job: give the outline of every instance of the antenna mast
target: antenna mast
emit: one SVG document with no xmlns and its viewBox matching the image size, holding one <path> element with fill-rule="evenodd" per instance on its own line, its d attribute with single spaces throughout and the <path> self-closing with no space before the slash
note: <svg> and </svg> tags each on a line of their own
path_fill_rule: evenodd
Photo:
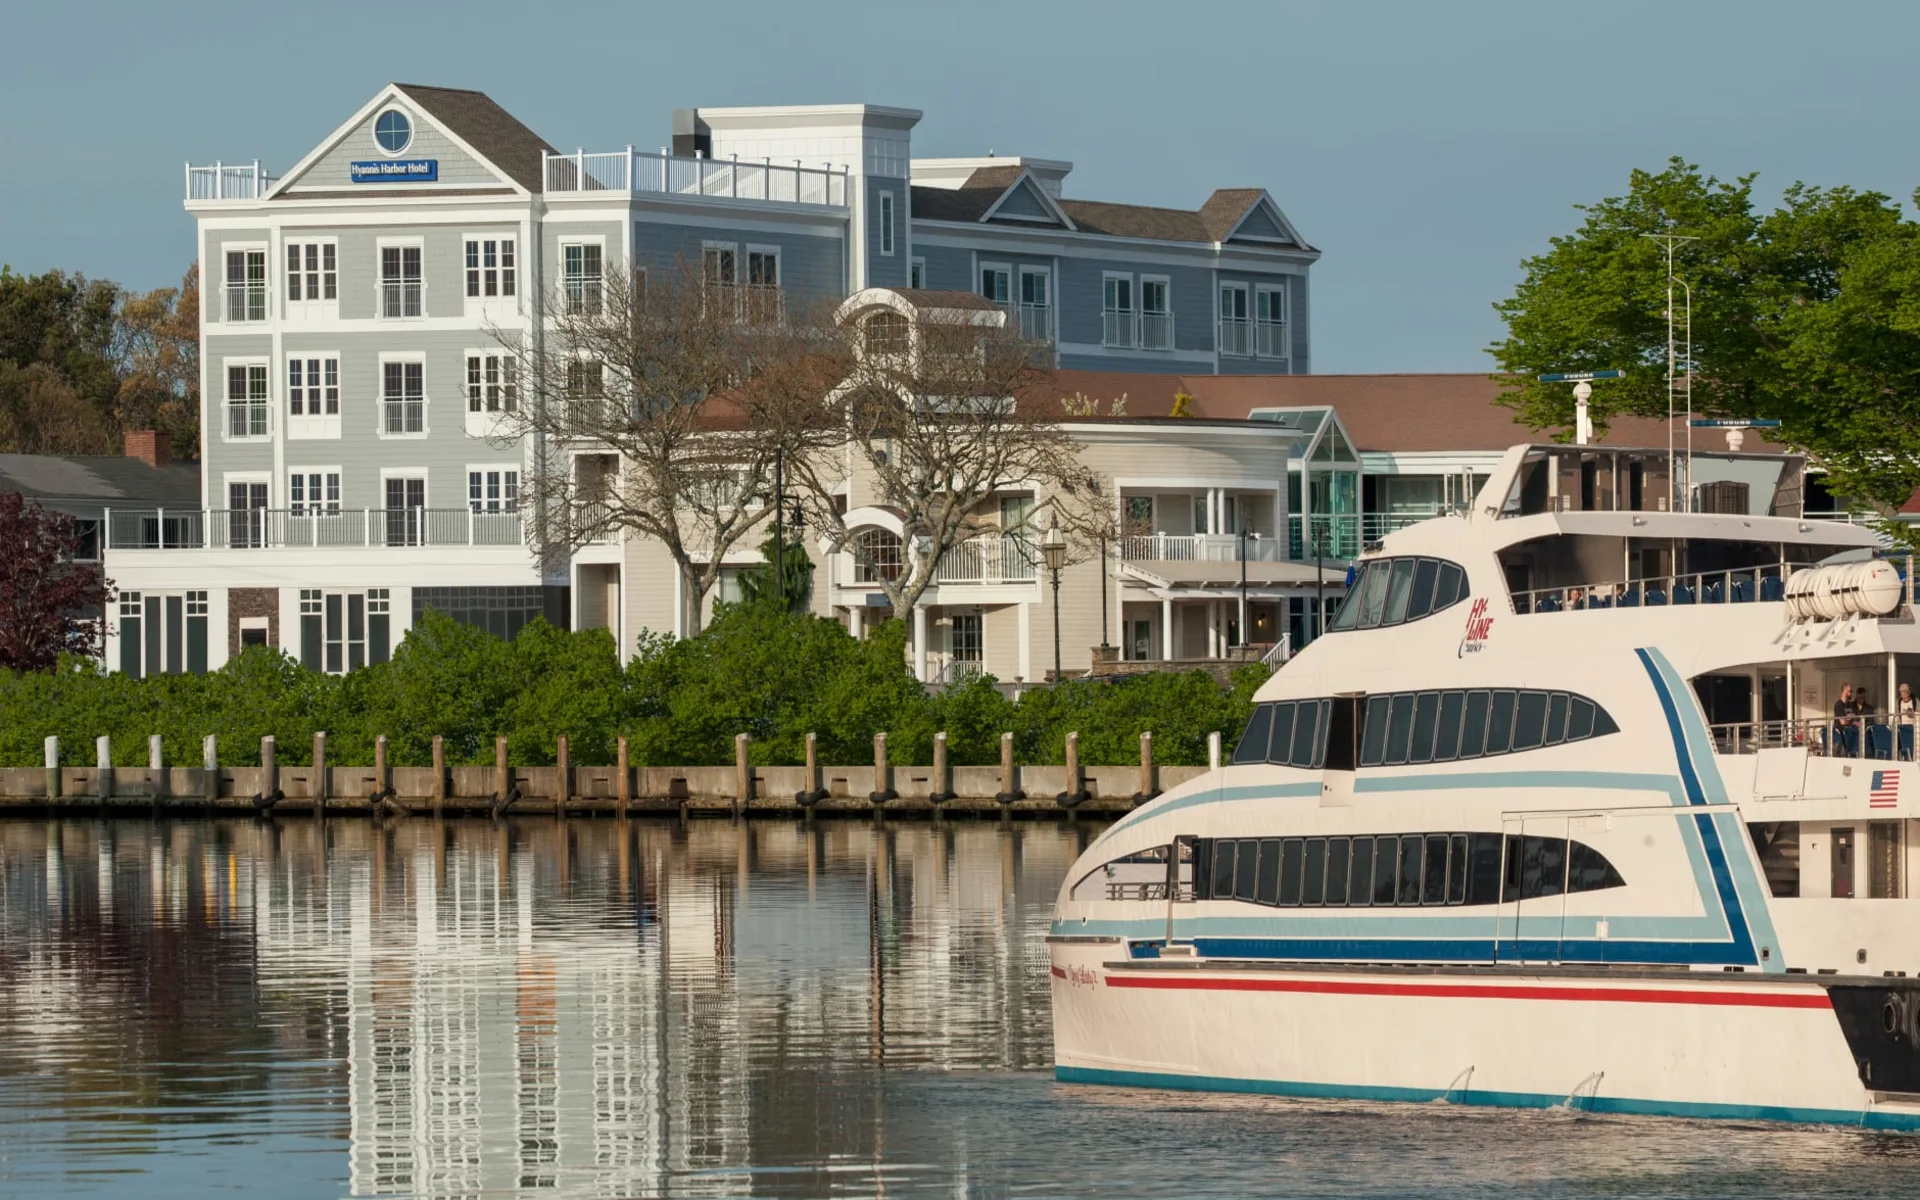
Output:
<svg viewBox="0 0 1920 1200">
<path fill-rule="evenodd" d="M 1668 221 L 1669 232 L 1661 234 L 1644 234 L 1640 236 L 1662 243 L 1665 249 L 1667 282 L 1665 312 L 1667 340 L 1667 367 L 1666 380 L 1668 405 L 1667 422 L 1669 446 L 1669 511 L 1677 510 L 1679 503 L 1690 495 L 1691 442 L 1691 288 L 1675 278 L 1673 268 L 1674 249 L 1678 243 L 1694 241 L 1697 237 L 1678 235 L 1671 232 L 1673 223 Z M 1675 336 L 1674 287 L 1677 282 L 1686 292 L 1687 309 L 1685 323 L 1688 368 L 1685 392 L 1688 426 L 1684 469 L 1688 477 L 1688 489 L 1681 490 L 1675 462 L 1675 444 L 1674 431 L 1677 350 Z"/>
</svg>

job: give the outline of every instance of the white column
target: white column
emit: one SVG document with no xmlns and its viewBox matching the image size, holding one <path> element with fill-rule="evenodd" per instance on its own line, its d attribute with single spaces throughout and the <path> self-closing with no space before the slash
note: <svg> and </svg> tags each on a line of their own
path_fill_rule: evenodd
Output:
<svg viewBox="0 0 1920 1200">
<path fill-rule="evenodd" d="M 1162 599 L 1162 620 L 1161 624 L 1162 642 L 1162 658 L 1169 661 L 1173 659 L 1174 636 L 1173 631 L 1173 603 L 1171 599 Z"/>
<path fill-rule="evenodd" d="M 928 618 L 927 607 L 923 604 L 917 604 L 913 611 L 913 632 L 916 667 L 916 677 L 923 682 L 928 682 L 928 657 L 927 650 L 928 628 Z"/>
<path fill-rule="evenodd" d="M 864 605 L 851 605 L 849 609 L 849 631 L 855 640 L 863 640 L 864 634 Z"/>
</svg>

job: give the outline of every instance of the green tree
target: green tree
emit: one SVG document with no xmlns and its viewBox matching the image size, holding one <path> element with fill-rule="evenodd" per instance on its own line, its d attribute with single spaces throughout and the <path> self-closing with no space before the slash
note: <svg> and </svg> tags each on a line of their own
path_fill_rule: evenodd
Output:
<svg viewBox="0 0 1920 1200">
<path fill-rule="evenodd" d="M 774 601 L 783 595 L 785 611 L 805 611 L 811 595 L 813 567 L 803 539 L 789 536 L 783 539 L 770 529 L 759 547 L 764 563 L 743 573 L 740 578 L 741 591 L 748 602 Z M 776 568 L 784 575 L 784 580 L 775 581 Z"/>
</svg>

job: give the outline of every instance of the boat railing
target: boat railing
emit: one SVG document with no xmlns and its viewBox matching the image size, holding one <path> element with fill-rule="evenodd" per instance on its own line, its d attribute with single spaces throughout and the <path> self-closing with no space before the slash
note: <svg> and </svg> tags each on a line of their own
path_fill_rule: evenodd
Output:
<svg viewBox="0 0 1920 1200">
<path fill-rule="evenodd" d="M 1109 881 L 1106 886 L 1105 899 L 1110 900 L 1133 901 L 1166 901 L 1168 888 L 1166 882 L 1129 882 Z M 1190 902 L 1195 898 L 1191 882 L 1182 881 L 1176 897 L 1176 902 Z"/>
<path fill-rule="evenodd" d="M 1843 720 L 1832 716 L 1716 724 L 1708 726 L 1719 754 L 1751 754 L 1763 749 L 1805 748 L 1811 755 L 1885 761 L 1913 761 L 1915 754 L 1914 726 L 1909 723 L 1890 724 L 1886 715 L 1864 714 Z"/>
<path fill-rule="evenodd" d="M 1618 580 L 1590 582 L 1512 592 L 1512 600 L 1516 614 L 1541 614 L 1580 610 L 1784 601 L 1785 581 L 1796 567 L 1773 564 L 1763 566 Z"/>
</svg>

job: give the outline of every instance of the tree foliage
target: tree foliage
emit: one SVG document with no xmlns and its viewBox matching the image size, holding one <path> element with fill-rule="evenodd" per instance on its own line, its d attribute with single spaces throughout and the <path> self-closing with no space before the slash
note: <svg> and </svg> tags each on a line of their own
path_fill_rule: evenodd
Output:
<svg viewBox="0 0 1920 1200">
<path fill-rule="evenodd" d="M 1920 486 L 1920 231 L 1893 199 L 1875 192 L 1792 184 L 1771 212 L 1755 207 L 1752 174 L 1724 182 L 1675 157 L 1659 173 L 1633 172 L 1627 194 L 1588 205 L 1581 227 L 1523 263 L 1524 277 L 1512 296 L 1496 304 L 1508 335 L 1488 348 L 1505 375 L 1506 399 L 1535 428 L 1571 428 L 1572 389 L 1533 378 L 1548 372 L 1619 369 L 1626 377 L 1596 384 L 1591 403 L 1596 427 L 1618 414 L 1667 416 L 1667 252 L 1652 234 L 1686 236 L 1673 250 L 1676 331 L 1685 319 L 1685 290 L 1691 288 L 1692 396 L 1696 414 L 1780 419 L 1782 440 L 1809 450 L 1829 472 L 1831 491 L 1895 507 Z"/>
<path fill-rule="evenodd" d="M 217 736 L 223 763 L 256 764 L 261 737 L 272 734 L 283 762 L 309 762 L 314 731 L 326 730 L 334 762 L 371 763 L 375 737 L 385 734 L 395 765 L 426 765 L 437 733 L 452 764 L 491 763 L 495 737 L 505 736 L 514 762 L 549 765 L 564 733 L 576 763 L 612 763 L 618 736 L 628 736 L 631 761 L 644 765 L 719 765 L 732 762 L 734 735 L 748 733 L 754 762 L 780 766 L 804 762 L 806 733 L 815 733 L 823 762 L 869 763 L 875 734 L 886 732 L 893 762 L 929 762 L 934 732 L 945 729 L 954 765 L 998 763 L 1001 732 L 1013 731 L 1022 762 L 1060 762 L 1067 732 L 1080 732 L 1083 762 L 1134 763 L 1140 731 L 1153 730 L 1158 762 L 1202 764 L 1208 732 L 1222 731 L 1229 748 L 1245 722 L 1264 667 L 1243 668 L 1227 690 L 1202 673 L 1145 675 L 1113 682 L 1074 681 L 1011 700 L 988 678 L 930 695 L 904 668 L 904 625 L 889 621 L 859 642 L 835 622 L 763 603 L 723 604 L 702 634 L 682 640 L 643 633 L 637 656 L 623 666 L 606 630 L 566 633 L 536 621 L 510 643 L 429 610 L 407 635 L 391 661 L 337 677 L 311 672 L 273 649 L 252 646 L 218 672 L 138 678 L 101 671 L 92 660 L 65 656 L 56 671 L 0 673 L 0 765 L 37 766 L 44 737 L 58 735 L 68 762 L 89 762 L 94 737 L 109 734 L 119 764 L 144 764 L 147 737 L 158 732 L 171 765 L 198 765 L 204 737 Z"/>
<path fill-rule="evenodd" d="M 51 669 L 61 654 L 94 655 L 101 653 L 103 612 L 112 590 L 97 565 L 73 562 L 78 540 L 73 519 L 66 514 L 51 512 L 13 492 L 0 492 L 0 669 L 31 672 Z"/>
</svg>

